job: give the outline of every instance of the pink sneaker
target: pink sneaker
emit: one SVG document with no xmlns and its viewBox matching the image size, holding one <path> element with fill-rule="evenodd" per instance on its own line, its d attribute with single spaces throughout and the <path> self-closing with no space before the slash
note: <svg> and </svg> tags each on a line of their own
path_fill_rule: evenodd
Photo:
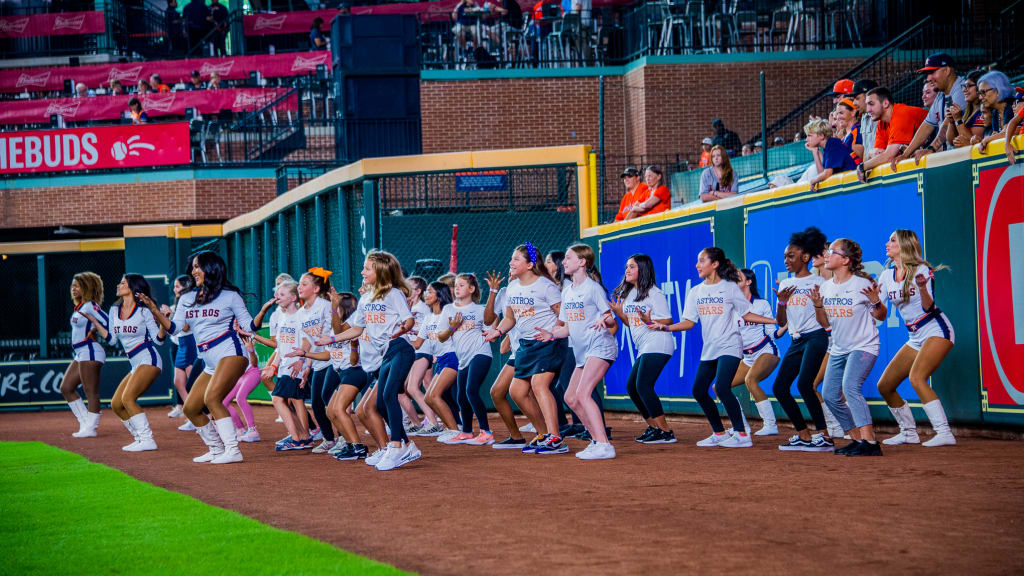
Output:
<svg viewBox="0 0 1024 576">
<path fill-rule="evenodd" d="M 249 428 L 245 433 L 238 436 L 238 440 L 244 442 L 258 442 L 262 440 L 256 428 Z"/>
<path fill-rule="evenodd" d="M 461 432 L 453 436 L 448 439 L 442 442 L 451 445 L 458 444 L 464 444 L 474 439 L 474 436 L 470 433 Z"/>
<path fill-rule="evenodd" d="M 483 445 L 490 445 L 494 443 L 494 439 L 491 432 L 484 431 L 480 431 L 478 435 L 470 440 L 466 441 L 465 444 L 472 445 L 482 446 Z"/>
</svg>

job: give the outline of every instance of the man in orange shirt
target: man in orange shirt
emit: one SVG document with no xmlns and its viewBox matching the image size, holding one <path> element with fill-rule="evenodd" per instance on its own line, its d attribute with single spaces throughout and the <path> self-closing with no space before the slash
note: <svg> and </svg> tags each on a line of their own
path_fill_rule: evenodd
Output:
<svg viewBox="0 0 1024 576">
<path fill-rule="evenodd" d="M 619 210 L 615 217 L 615 221 L 622 221 L 630 218 L 630 212 L 636 202 L 642 201 L 648 197 L 648 191 L 646 184 L 642 182 L 640 171 L 635 168 L 629 167 L 622 172 L 621 177 L 626 191 L 621 200 Z"/>
<path fill-rule="evenodd" d="M 878 122 L 874 145 L 875 151 L 871 158 L 858 166 L 857 173 L 861 182 L 866 182 L 870 171 L 875 167 L 889 163 L 900 155 L 913 138 L 918 128 L 924 121 L 928 113 L 926 109 L 894 103 L 890 91 L 883 87 L 877 87 L 867 93 L 866 107 L 869 115 Z"/>
<path fill-rule="evenodd" d="M 712 138 L 705 137 L 702 141 L 702 150 L 699 162 L 699 168 L 705 168 L 710 164 L 711 158 Z"/>
</svg>

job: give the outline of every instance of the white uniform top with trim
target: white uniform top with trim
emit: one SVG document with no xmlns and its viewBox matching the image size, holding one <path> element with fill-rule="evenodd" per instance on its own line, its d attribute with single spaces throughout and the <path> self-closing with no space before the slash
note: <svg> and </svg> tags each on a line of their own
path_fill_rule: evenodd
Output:
<svg viewBox="0 0 1024 576">
<path fill-rule="evenodd" d="M 170 333 L 177 333 L 187 323 L 195 337 L 198 346 L 233 331 L 233 324 L 236 319 L 244 330 L 253 330 L 253 320 L 240 294 L 232 290 L 223 290 L 211 301 L 205 304 L 196 304 L 197 291 L 193 290 L 181 296 L 178 306 L 173 317 Z"/>
<path fill-rule="evenodd" d="M 870 315 L 873 307 L 868 298 L 861 291 L 873 283 L 869 280 L 855 275 L 840 285 L 833 279 L 824 282 L 819 290 L 823 298 L 823 306 L 831 327 L 831 340 L 830 353 L 838 355 L 845 354 L 855 351 L 861 351 L 878 355 L 880 347 L 879 335 L 874 318 Z"/>
<path fill-rule="evenodd" d="M 301 328 L 303 317 L 302 313 L 298 310 L 290 314 L 283 311 L 276 324 L 277 331 L 273 336 L 277 342 L 278 374 L 291 377 L 291 367 L 303 361 L 303 357 L 287 357 L 285 356 L 301 347 L 303 340 L 308 340 L 308 336 Z"/>
<path fill-rule="evenodd" d="M 490 344 L 483 339 L 483 330 L 487 328 L 484 322 L 484 306 L 474 302 L 461 307 L 453 302 L 445 306 L 441 311 L 439 328 L 443 331 L 450 329 L 450 322 L 457 314 L 462 313 L 462 323 L 453 333 L 450 338 L 453 343 L 460 370 L 466 368 L 476 355 L 492 356 Z"/>
<path fill-rule="evenodd" d="M 387 348 L 393 334 L 398 331 L 403 322 L 412 317 L 408 304 L 404 295 L 400 290 L 392 289 L 381 298 L 374 300 L 372 294 L 368 292 L 361 296 L 356 309 L 348 321 L 350 326 L 364 328 L 363 333 L 376 349 L 380 350 L 382 355 Z M 362 341 L 359 347 L 362 353 Z"/>
<path fill-rule="evenodd" d="M 432 312 L 426 316 L 421 324 L 417 337 L 424 339 L 424 343 L 420 347 L 419 352 L 432 355 L 436 358 L 448 353 L 455 353 L 453 340 L 451 338 L 444 342 L 438 341 L 438 334 L 448 328 L 442 322 L 442 313 L 435 314 Z"/>
<path fill-rule="evenodd" d="M 742 339 L 736 319 L 750 312 L 751 305 L 736 283 L 723 279 L 713 284 L 701 283 L 689 289 L 682 315 L 683 319 L 701 323 L 703 342 L 701 361 L 711 361 L 725 355 L 742 358 Z"/>
<path fill-rule="evenodd" d="M 355 367 L 351 362 L 351 352 L 352 350 L 351 341 L 336 342 L 325 347 L 330 353 L 330 359 L 329 363 L 332 368 L 339 371 Z M 334 337 L 340 336 L 339 332 L 335 334 L 329 325 L 327 329 Z"/>
<path fill-rule="evenodd" d="M 494 311 L 499 318 L 503 318 L 505 314 L 506 296 L 506 286 L 499 289 L 495 298 Z M 517 351 L 520 345 L 519 338 L 518 323 L 509 330 L 507 335 L 509 339 L 510 345 L 511 359 L 514 359 Z"/>
<path fill-rule="evenodd" d="M 638 354 L 653 353 L 672 355 L 675 349 L 674 337 L 670 333 L 651 330 L 647 327 L 642 318 L 644 314 L 649 313 L 651 320 L 671 320 L 671 315 L 665 294 L 657 286 L 652 286 L 644 299 L 637 300 L 638 291 L 634 288 L 629 291 L 623 303 L 623 312 L 627 319 L 628 329 L 632 338 Z"/>
<path fill-rule="evenodd" d="M 533 338 L 538 327 L 549 331 L 555 326 L 557 318 L 551 306 L 561 302 L 561 293 L 555 283 L 544 277 L 539 277 L 529 285 L 522 285 L 518 279 L 513 280 L 509 283 L 506 295 L 505 307 L 511 310 L 515 318 L 520 339 Z"/>
<path fill-rule="evenodd" d="M 411 314 L 414 319 L 414 328 L 402 336 L 411 343 L 418 337 L 419 331 L 422 323 L 426 316 L 432 313 L 430 307 L 425 304 L 422 300 L 417 300 L 410 309 Z M 421 348 L 417 353 L 428 353 Z"/>
<path fill-rule="evenodd" d="M 903 281 L 895 281 L 895 268 L 888 268 L 882 272 L 878 281 L 880 288 L 879 295 L 882 302 L 887 303 L 891 302 L 899 311 L 905 325 L 912 326 L 926 315 L 921 303 L 921 294 L 914 278 L 911 278 L 910 297 L 903 303 Z M 917 268 L 913 276 L 922 275 L 928 279 L 924 289 L 934 298 L 934 276 L 932 271 L 928 266 L 921 264 Z"/>
<path fill-rule="evenodd" d="M 783 280 L 779 283 L 779 293 L 790 286 L 796 287 L 786 304 L 786 319 L 788 332 L 796 340 L 803 334 L 813 332 L 822 328 L 816 319 L 814 306 L 809 294 L 814 286 L 820 286 L 826 281 L 816 274 L 811 274 L 802 278 L 790 277 Z"/>
<path fill-rule="evenodd" d="M 317 337 L 332 333 L 331 320 L 331 305 L 329 300 L 317 296 L 308 308 L 304 306 L 300 307 L 297 313 L 301 315 L 301 323 L 300 327 L 311 344 L 310 352 L 318 352 L 325 351 L 325 347 L 315 345 Z M 321 370 L 331 366 L 331 361 L 312 360 L 312 370 Z"/>
<path fill-rule="evenodd" d="M 99 305 L 89 300 L 76 306 L 70 318 L 71 330 L 71 341 L 73 345 L 73 356 L 76 361 L 80 360 L 105 362 L 105 352 L 101 345 L 94 340 L 87 340 L 88 333 L 92 326 L 92 322 L 81 313 L 87 312 L 103 324 L 104 329 L 108 329 L 109 321 L 107 314 L 100 309 Z"/>
<path fill-rule="evenodd" d="M 562 304 L 558 318 L 569 327 L 569 343 L 576 353 L 578 366 L 584 364 L 587 357 L 592 356 L 612 361 L 616 359 L 618 350 L 615 339 L 605 325 L 596 329 L 591 327 L 609 310 L 608 297 L 603 287 L 587 276 L 579 286 L 575 286 L 571 283 L 562 291 Z"/>
<path fill-rule="evenodd" d="M 748 349 L 757 345 L 764 341 L 765 337 L 771 339 L 769 325 L 749 322 L 745 321 L 741 316 L 737 316 L 737 321 L 741 331 L 742 341 L 742 345 L 744 349 Z M 756 298 L 751 300 L 751 307 L 749 311 L 762 316 L 770 317 L 774 317 L 774 313 L 769 302 L 761 298 Z"/>
<path fill-rule="evenodd" d="M 125 352 L 131 354 L 148 343 L 163 344 L 164 339 L 159 336 L 159 327 L 149 309 L 135 304 L 132 309 L 127 319 L 120 319 L 120 306 L 112 306 L 109 313 L 108 342 L 113 345 L 119 342 Z"/>
</svg>

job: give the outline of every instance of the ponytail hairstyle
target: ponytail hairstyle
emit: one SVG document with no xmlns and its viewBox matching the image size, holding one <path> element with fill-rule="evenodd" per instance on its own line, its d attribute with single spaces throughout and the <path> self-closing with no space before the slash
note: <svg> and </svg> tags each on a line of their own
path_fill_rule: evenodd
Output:
<svg viewBox="0 0 1024 576">
<path fill-rule="evenodd" d="M 183 274 L 175 278 L 174 282 L 180 284 L 183 288 L 180 294 L 175 296 L 174 305 L 176 306 L 182 295 L 195 289 L 195 280 L 191 275 Z"/>
<path fill-rule="evenodd" d="M 827 239 L 824 233 L 816 227 L 812 226 L 801 232 L 797 232 L 792 234 L 789 240 L 789 244 L 795 246 L 808 255 L 808 267 L 815 256 L 821 256 L 828 247 Z"/>
<path fill-rule="evenodd" d="M 641 253 L 637 253 L 630 256 L 629 260 L 633 260 L 637 267 L 637 278 L 635 286 L 623 279 L 613 292 L 613 296 L 619 299 L 625 299 L 634 287 L 637 291 L 636 301 L 640 301 L 646 299 L 651 288 L 656 286 L 656 280 L 653 261 L 648 255 Z"/>
<path fill-rule="evenodd" d="M 136 293 L 140 293 L 151 298 L 151 290 L 150 285 L 146 279 L 141 275 L 132 273 L 127 273 L 122 277 L 127 283 L 133 298 Z M 118 298 L 113 305 L 120 307 L 123 302 L 123 298 Z"/>
<path fill-rule="evenodd" d="M 427 286 L 425 279 L 419 276 L 411 276 L 406 279 L 406 282 L 409 287 L 411 292 L 419 291 L 418 301 L 423 301 Z"/>
<path fill-rule="evenodd" d="M 848 267 L 852 274 L 873 282 L 874 278 L 865 272 L 862 260 L 862 250 L 858 243 L 848 238 L 839 238 L 833 242 L 839 245 L 849 261 Z"/>
<path fill-rule="evenodd" d="M 536 249 L 531 242 L 527 242 L 516 247 L 515 251 L 520 253 L 525 260 L 531 263 L 531 272 L 540 277 L 545 278 L 559 285 L 554 280 L 548 272 Z"/>
<path fill-rule="evenodd" d="M 441 310 L 447 305 L 453 303 L 453 298 L 451 288 L 447 283 L 440 281 L 435 281 L 429 285 L 436 293 L 438 306 Z"/>
<path fill-rule="evenodd" d="M 478 280 L 474 273 L 464 273 L 458 274 L 457 278 L 466 281 L 473 289 L 471 300 L 475 303 L 479 303 L 481 297 L 481 293 Z"/>
<path fill-rule="evenodd" d="M 586 271 L 589 278 L 597 283 L 604 291 L 607 295 L 608 289 L 603 285 L 602 276 L 596 266 L 596 257 L 591 246 L 581 243 L 570 245 L 569 250 L 573 251 L 578 257 L 586 262 Z"/>
<path fill-rule="evenodd" d="M 750 269 L 745 268 L 740 270 L 745 278 L 745 279 L 750 281 L 749 289 L 751 293 L 752 299 L 762 299 L 757 285 L 757 279 L 756 275 L 754 271 Z"/>
<path fill-rule="evenodd" d="M 104 293 L 103 283 L 101 277 L 96 273 L 89 271 L 85 271 L 74 275 L 73 280 L 78 283 L 81 296 L 79 301 L 72 300 L 76 306 L 84 302 L 92 302 L 98 306 L 102 304 Z"/>
<path fill-rule="evenodd" d="M 331 270 L 327 270 L 320 267 L 314 267 L 309 269 L 306 273 L 301 276 L 308 277 L 313 284 L 318 288 L 318 297 L 330 301 L 330 296 L 331 284 L 329 278 L 332 274 Z"/>
<path fill-rule="evenodd" d="M 565 279 L 565 274 L 563 264 L 565 253 L 560 251 L 552 251 L 547 254 L 546 258 L 550 258 L 555 265 L 557 271 L 552 275 L 552 279 L 560 288 Z M 545 269 L 547 269 L 545 262 Z"/>
<path fill-rule="evenodd" d="M 920 242 L 915 232 L 908 229 L 896 229 L 894 232 L 899 248 L 900 257 L 905 271 L 905 277 L 903 281 L 901 303 L 905 303 L 910 300 L 911 289 L 915 281 L 915 271 L 921 265 L 925 265 L 931 270 L 941 270 L 950 268 L 945 265 L 933 266 L 922 257 Z M 892 259 L 887 264 L 892 264 Z"/>
<path fill-rule="evenodd" d="M 373 286 L 373 301 L 384 298 L 391 289 L 399 289 L 407 299 L 410 294 L 409 289 L 406 283 L 402 269 L 398 260 L 393 254 L 383 251 L 372 251 L 365 257 L 375 271 L 375 282 Z"/>
<path fill-rule="evenodd" d="M 339 305 L 341 317 L 343 322 L 354 313 L 358 304 L 358 299 L 352 292 L 341 292 L 339 295 Z"/>
<path fill-rule="evenodd" d="M 719 265 L 717 271 L 718 276 L 723 279 L 731 282 L 738 283 L 741 278 L 738 269 L 732 261 L 727 258 L 723 250 L 715 245 L 704 249 L 702 252 L 711 262 L 717 262 Z"/>
<path fill-rule="evenodd" d="M 205 250 L 196 254 L 193 260 L 193 265 L 201 269 L 204 274 L 203 284 L 198 287 L 198 292 L 193 305 L 205 305 L 217 298 L 223 290 L 233 291 L 241 294 L 241 290 L 228 280 L 226 263 L 219 255 L 212 251 Z"/>
<path fill-rule="evenodd" d="M 454 285 L 456 277 L 456 275 L 450 272 L 444 274 L 437 279 L 437 283 L 438 282 L 445 284 L 448 288 L 450 293 L 454 289 Z"/>
</svg>

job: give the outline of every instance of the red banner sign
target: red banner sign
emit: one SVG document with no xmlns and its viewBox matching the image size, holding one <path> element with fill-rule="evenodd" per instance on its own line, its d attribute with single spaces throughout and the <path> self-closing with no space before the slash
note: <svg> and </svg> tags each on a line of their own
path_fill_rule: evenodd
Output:
<svg viewBox="0 0 1024 576">
<path fill-rule="evenodd" d="M 0 133 L 0 174 L 17 174 L 31 172 L 53 172 L 92 169 L 101 169 L 188 164 L 190 160 L 190 136 L 188 123 L 181 122 L 156 125 L 134 125 Z"/>
<path fill-rule="evenodd" d="M 143 109 L 149 117 L 185 114 L 187 108 L 193 108 L 202 114 L 215 114 L 227 108 L 237 112 L 262 108 L 286 92 L 285 88 L 264 89 L 258 88 L 186 91 L 146 94 L 139 97 Z M 52 115 L 59 115 L 69 121 L 107 120 L 121 118 L 126 110 L 132 95 L 100 96 L 88 98 L 71 98 L 6 101 L 0 108 L 0 124 L 25 124 L 49 122 Z M 297 100 L 293 98 L 281 103 L 280 110 L 297 110 Z"/>
<path fill-rule="evenodd" d="M 208 80 L 212 73 L 217 72 L 223 80 L 238 80 L 248 78 L 251 71 L 258 71 L 262 76 L 270 78 L 307 75 L 315 72 L 318 65 L 324 65 L 329 72 L 331 68 L 330 54 L 325 51 L 216 58 L 205 58 L 127 63 L 116 63 L 70 67 L 0 70 L 0 92 L 49 91 L 63 90 L 65 80 L 84 83 L 89 89 L 108 88 L 109 82 L 117 78 L 126 86 L 136 84 L 139 79 L 148 79 L 151 74 L 158 73 L 166 84 L 188 83 L 192 71 L 198 71 L 203 80 Z"/>
<path fill-rule="evenodd" d="M 244 35 L 249 36 L 310 33 L 313 20 L 318 17 L 322 18 L 324 23 L 324 30 L 328 30 L 332 20 L 339 13 L 335 10 L 317 10 L 276 13 L 267 13 L 243 16 L 243 23 Z"/>
<path fill-rule="evenodd" d="M 18 38 L 62 35 L 101 34 L 105 32 L 105 20 L 103 11 L 90 11 L 86 12 L 73 12 L 0 17 L 0 38 Z"/>
</svg>

